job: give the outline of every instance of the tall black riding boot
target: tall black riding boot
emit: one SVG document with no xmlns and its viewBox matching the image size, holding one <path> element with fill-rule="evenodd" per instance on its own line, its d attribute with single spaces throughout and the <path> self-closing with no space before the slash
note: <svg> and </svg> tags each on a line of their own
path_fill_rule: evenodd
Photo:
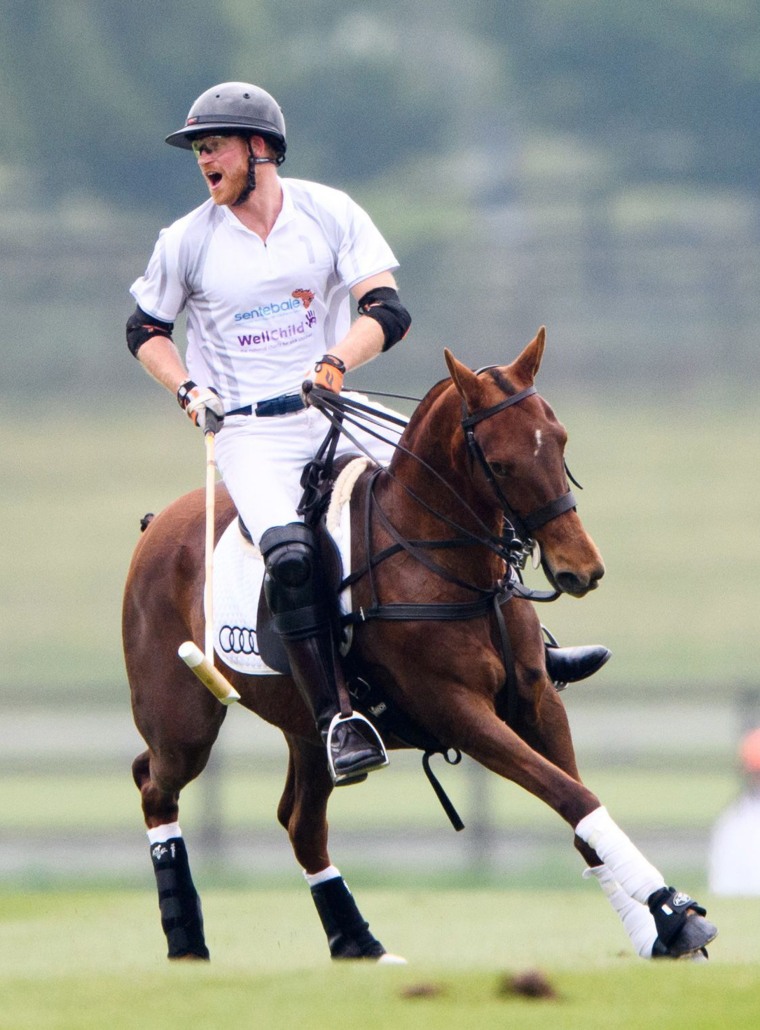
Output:
<svg viewBox="0 0 760 1030">
<path fill-rule="evenodd" d="M 334 784 L 340 785 L 363 781 L 369 772 L 389 764 L 386 751 L 374 727 L 360 713 L 341 715 L 336 674 L 336 662 L 326 589 L 320 574 L 317 548 L 313 530 L 302 523 L 293 523 L 267 530 L 261 538 L 260 547 L 266 566 L 264 589 L 275 629 L 282 637 L 294 680 L 310 709 L 327 748 L 328 765 Z"/>
<path fill-rule="evenodd" d="M 548 643 L 545 647 L 545 653 L 547 673 L 559 692 L 567 685 L 585 679 L 594 674 L 607 662 L 611 655 L 611 651 L 602 645 L 586 645 L 570 647 L 562 647 Z"/>
<path fill-rule="evenodd" d="M 340 712 L 330 631 L 307 638 L 295 639 L 283 638 L 294 680 L 311 709 L 318 729 L 327 748 L 328 765 L 335 785 L 341 785 L 364 780 L 368 773 L 389 764 L 387 755 L 375 729 L 364 717 L 356 713 L 343 717 Z"/>
<path fill-rule="evenodd" d="M 584 645 L 572 647 L 561 647 L 547 627 L 542 625 L 541 629 L 545 638 L 545 659 L 547 673 L 558 692 L 563 690 L 567 685 L 585 679 L 594 674 L 610 659 L 612 652 L 602 645 Z"/>
</svg>

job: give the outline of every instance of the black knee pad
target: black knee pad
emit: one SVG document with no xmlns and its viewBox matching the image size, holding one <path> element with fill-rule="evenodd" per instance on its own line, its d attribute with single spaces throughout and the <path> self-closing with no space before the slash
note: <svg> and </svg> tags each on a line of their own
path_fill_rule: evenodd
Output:
<svg viewBox="0 0 760 1030">
<path fill-rule="evenodd" d="M 264 591 L 270 610 L 275 618 L 275 627 L 282 635 L 296 639 L 303 636 L 308 636 L 322 628 L 325 621 L 325 610 L 316 540 L 312 529 L 299 522 L 267 530 L 261 538 L 260 547 L 265 563 Z"/>
</svg>

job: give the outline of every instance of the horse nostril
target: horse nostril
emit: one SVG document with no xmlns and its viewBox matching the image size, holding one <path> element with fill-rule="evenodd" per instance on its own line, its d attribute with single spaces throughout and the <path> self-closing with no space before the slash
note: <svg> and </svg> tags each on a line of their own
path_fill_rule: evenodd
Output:
<svg viewBox="0 0 760 1030">
<path fill-rule="evenodd" d="M 581 596 L 596 587 L 599 576 L 595 575 L 587 577 L 581 577 L 570 571 L 566 571 L 555 574 L 554 578 L 559 589 L 563 592 L 575 596 Z"/>
</svg>

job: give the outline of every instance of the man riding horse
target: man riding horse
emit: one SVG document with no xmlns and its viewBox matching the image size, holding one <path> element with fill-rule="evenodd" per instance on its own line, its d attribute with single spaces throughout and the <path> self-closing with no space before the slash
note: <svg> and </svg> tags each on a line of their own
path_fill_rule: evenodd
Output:
<svg viewBox="0 0 760 1030">
<path fill-rule="evenodd" d="M 345 374 L 391 348 L 406 336 L 412 319 L 399 298 L 393 273 L 399 263 L 368 215 L 344 193 L 320 184 L 278 176 L 286 151 L 285 121 L 278 103 L 264 90 L 249 83 L 227 82 L 206 90 L 191 106 L 184 126 L 166 137 L 169 144 L 195 153 L 210 199 L 161 232 L 146 272 L 130 288 L 138 305 L 127 323 L 127 345 L 147 371 L 174 395 L 195 424 L 204 427 L 208 411 L 223 425 L 215 448 L 219 471 L 247 530 L 264 556 L 266 597 L 298 687 L 326 744 L 331 774 L 336 785 L 358 782 L 388 761 L 383 743 L 370 723 L 360 715 L 341 713 L 330 611 L 314 530 L 297 518 L 302 469 L 317 454 L 327 426 L 321 413 L 311 406 L 303 381 L 340 394 Z M 547 669 L 555 683 L 569 683 L 594 673 L 610 655 L 604 647 L 562 648 L 547 647 Z M 394 447 L 358 429 L 354 435 L 380 465 L 389 463 Z M 187 313 L 186 365 L 172 339 L 175 320 L 184 308 Z M 351 441 L 339 439 L 336 458 L 355 449 Z M 349 306 L 351 295 L 358 304 L 358 318 L 351 322 Z"/>
</svg>

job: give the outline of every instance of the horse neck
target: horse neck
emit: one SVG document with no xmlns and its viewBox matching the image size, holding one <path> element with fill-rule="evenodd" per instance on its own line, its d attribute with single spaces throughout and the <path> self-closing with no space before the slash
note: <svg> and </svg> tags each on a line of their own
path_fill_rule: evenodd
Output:
<svg viewBox="0 0 760 1030">
<path fill-rule="evenodd" d="M 482 537 L 486 531 L 498 535 L 502 518 L 501 511 L 496 502 L 478 492 L 471 476 L 471 463 L 461 425 L 461 401 L 448 380 L 433 388 L 414 413 L 400 441 L 400 446 L 390 466 L 384 485 L 384 492 L 390 495 L 386 509 L 393 514 L 393 522 L 397 529 L 411 538 L 426 539 L 449 539 L 463 535 L 447 523 L 447 519 L 468 532 Z"/>
</svg>

